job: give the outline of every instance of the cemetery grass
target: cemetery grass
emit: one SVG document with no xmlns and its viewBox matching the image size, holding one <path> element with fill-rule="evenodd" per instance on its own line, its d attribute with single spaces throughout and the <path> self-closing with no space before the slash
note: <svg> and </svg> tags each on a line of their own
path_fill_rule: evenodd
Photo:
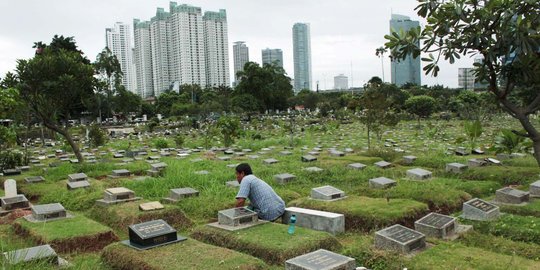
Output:
<svg viewBox="0 0 540 270">
<path fill-rule="evenodd" d="M 102 259 L 115 269 L 145 270 L 202 269 L 238 269 L 249 270 L 268 269 L 267 265 L 259 259 L 235 251 L 206 244 L 189 238 L 188 240 L 177 243 L 143 251 L 138 251 L 119 243 L 115 243 L 108 246 L 102 251 Z"/>
<path fill-rule="evenodd" d="M 507 213 L 524 216 L 530 216 L 539 217 L 540 219 L 540 199 L 530 199 L 529 203 L 523 206 L 518 206 L 504 205 L 500 206 L 501 211 Z"/>
<path fill-rule="evenodd" d="M 72 213 L 75 217 L 45 222 L 32 223 L 22 218 L 17 219 L 13 224 L 14 229 L 17 234 L 28 237 L 41 244 L 49 244 L 58 252 L 62 253 L 79 251 L 95 251 L 100 250 L 107 245 L 119 239 L 111 229 L 91 219 L 89 219 L 80 213 Z"/>
<path fill-rule="evenodd" d="M 341 246 L 335 237 L 325 232 L 321 232 L 303 228 L 298 226 L 292 236 L 287 233 L 288 225 L 269 222 L 261 225 L 232 232 L 207 226 L 201 226 L 196 228 L 191 234 L 192 237 L 203 242 L 243 252 L 262 259 L 269 264 L 283 264 L 286 260 L 321 248 L 334 251 L 339 250 Z"/>
<path fill-rule="evenodd" d="M 540 261 L 540 245 L 536 244 L 519 241 L 513 241 L 509 239 L 502 237 L 495 236 L 472 231 L 460 237 L 459 242 L 465 245 L 485 249 L 494 252 L 509 255 L 516 255 L 525 258 L 537 261 Z"/>
<path fill-rule="evenodd" d="M 417 219 L 428 213 L 428 206 L 424 203 L 406 199 L 392 199 L 388 201 L 383 198 L 373 198 L 353 195 L 349 195 L 346 199 L 330 202 L 315 200 L 308 198 L 303 198 L 290 202 L 288 206 L 296 206 L 306 208 L 345 214 L 345 222 L 346 230 L 368 231 L 398 223 L 407 226 L 412 226 Z"/>
<path fill-rule="evenodd" d="M 497 220 L 493 221 L 485 222 L 467 221 L 463 220 L 462 222 L 472 224 L 475 230 L 482 233 L 495 235 L 516 241 L 522 241 L 536 244 L 540 244 L 540 218 L 529 216 L 522 216 L 510 214 L 502 214 Z"/>
</svg>

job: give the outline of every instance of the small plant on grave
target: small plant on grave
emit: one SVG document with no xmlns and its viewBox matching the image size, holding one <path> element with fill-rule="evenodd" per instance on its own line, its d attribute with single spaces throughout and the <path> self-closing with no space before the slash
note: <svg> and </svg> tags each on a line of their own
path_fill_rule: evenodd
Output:
<svg viewBox="0 0 540 270">
<path fill-rule="evenodd" d="M 465 134 L 466 133 L 468 137 L 471 150 L 474 150 L 476 146 L 476 142 L 477 140 L 483 132 L 482 124 L 481 124 L 479 120 L 474 120 L 476 121 L 470 122 L 468 121 L 464 123 Z"/>
<path fill-rule="evenodd" d="M 174 139 L 175 143 L 177 148 L 182 148 L 185 142 L 185 136 L 182 134 L 177 134 Z"/>
<path fill-rule="evenodd" d="M 228 147 L 233 144 L 235 139 L 239 136 L 240 132 L 240 122 L 238 118 L 237 117 L 227 116 L 221 116 L 217 122 L 217 126 L 223 136 L 224 143 L 225 147 Z"/>
<path fill-rule="evenodd" d="M 166 148 L 168 148 L 168 142 L 167 140 L 162 138 L 157 138 L 159 139 L 154 140 L 154 146 L 159 149 Z"/>
<path fill-rule="evenodd" d="M 516 134 L 515 132 L 504 128 L 498 136 L 496 136 L 495 141 L 493 146 L 493 150 L 497 153 L 503 153 L 510 154 L 520 149 L 520 147 L 524 141 L 525 138 Z"/>
<path fill-rule="evenodd" d="M 90 146 L 92 147 L 96 147 L 104 145 L 106 143 L 107 139 L 105 132 L 100 128 L 96 125 L 92 125 L 89 130 L 88 136 L 89 138 Z"/>
<path fill-rule="evenodd" d="M 147 125 L 147 128 L 149 132 L 153 132 L 155 129 L 159 124 L 159 120 L 155 117 L 154 118 L 153 117 Z"/>
</svg>

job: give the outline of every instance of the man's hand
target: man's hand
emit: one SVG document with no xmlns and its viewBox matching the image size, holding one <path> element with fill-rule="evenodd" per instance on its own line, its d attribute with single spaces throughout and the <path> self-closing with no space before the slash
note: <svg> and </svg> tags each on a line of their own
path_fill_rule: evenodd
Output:
<svg viewBox="0 0 540 270">
<path fill-rule="evenodd" d="M 243 207 L 245 204 L 246 199 L 244 198 L 237 198 L 236 207 Z"/>
</svg>

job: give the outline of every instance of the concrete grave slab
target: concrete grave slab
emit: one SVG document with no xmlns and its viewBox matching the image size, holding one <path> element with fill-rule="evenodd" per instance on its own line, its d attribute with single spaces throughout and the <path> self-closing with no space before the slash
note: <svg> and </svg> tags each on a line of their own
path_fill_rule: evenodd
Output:
<svg viewBox="0 0 540 270">
<path fill-rule="evenodd" d="M 296 176 L 288 173 L 284 173 L 280 174 L 274 175 L 274 179 L 280 184 L 285 184 L 292 181 L 296 179 Z"/>
<path fill-rule="evenodd" d="M 375 247 L 379 249 L 395 251 L 400 253 L 407 254 L 413 251 L 421 249 L 426 246 L 425 239 L 425 235 L 421 233 L 398 224 L 394 225 L 378 231 L 375 234 Z"/>
<path fill-rule="evenodd" d="M 367 167 L 367 166 L 361 163 L 352 163 L 347 165 L 348 168 L 358 170 L 362 170 Z"/>
<path fill-rule="evenodd" d="M 432 176 L 432 172 L 420 168 L 417 168 L 413 169 L 407 170 L 406 174 L 407 176 L 408 177 L 415 180 L 421 180 L 419 181 L 429 180 Z"/>
<path fill-rule="evenodd" d="M 458 174 L 463 172 L 467 170 L 468 168 L 468 166 L 464 164 L 458 163 L 449 163 L 447 164 L 446 165 L 446 172 L 454 173 Z"/>
<path fill-rule="evenodd" d="M 183 188 L 171 189 L 169 195 L 169 197 L 165 198 L 164 197 L 164 201 L 175 203 L 182 199 L 190 197 L 194 197 L 199 196 L 199 191 L 196 190 L 192 188 L 186 187 L 188 188 Z"/>
<path fill-rule="evenodd" d="M 369 186 L 370 188 L 379 189 L 384 189 L 389 188 L 396 185 L 398 183 L 397 182 L 391 179 L 384 177 L 377 177 L 379 178 L 374 178 L 369 180 Z"/>
<path fill-rule="evenodd" d="M 345 256 L 323 249 L 319 249 L 319 250 L 309 253 L 290 259 L 285 262 L 285 270 L 348 270 L 352 270 L 356 269 L 356 259 Z"/>
<path fill-rule="evenodd" d="M 82 188 L 86 188 L 90 187 L 90 183 L 89 182 L 85 180 L 85 181 L 67 182 L 67 188 L 68 190 L 72 190 Z"/>
<path fill-rule="evenodd" d="M 315 230 L 328 232 L 334 235 L 345 231 L 345 218 L 343 214 L 334 213 L 303 208 L 293 207 L 287 207 L 281 221 L 285 224 L 288 224 L 290 220 L 291 215 L 296 215 L 296 225 L 300 227 L 304 227 Z"/>
<path fill-rule="evenodd" d="M 499 203 L 508 204 L 516 204 L 516 205 L 528 203 L 529 201 L 529 192 L 527 192 L 515 189 L 509 187 L 505 187 L 496 191 L 496 193 L 495 202 Z"/>
<path fill-rule="evenodd" d="M 478 198 L 474 198 L 464 203 L 463 204 L 462 213 L 461 217 L 467 219 L 473 220 L 484 221 L 494 220 L 498 218 L 500 214 L 499 207 L 495 205 L 485 201 Z"/>
<path fill-rule="evenodd" d="M 317 200 L 329 201 L 333 201 L 340 200 L 346 198 L 345 193 L 345 192 L 334 187 L 328 185 L 320 187 L 311 189 L 311 198 Z"/>
<path fill-rule="evenodd" d="M 147 211 L 151 211 L 164 209 L 164 207 L 160 202 L 156 201 L 152 201 L 152 202 L 143 203 L 139 205 L 139 210 L 146 212 Z"/>
<path fill-rule="evenodd" d="M 420 232 L 429 237 L 439 238 L 446 239 L 454 235 L 457 225 L 456 218 L 449 216 L 436 213 L 432 212 L 418 220 L 414 223 L 415 227 L 415 230 Z"/>
</svg>

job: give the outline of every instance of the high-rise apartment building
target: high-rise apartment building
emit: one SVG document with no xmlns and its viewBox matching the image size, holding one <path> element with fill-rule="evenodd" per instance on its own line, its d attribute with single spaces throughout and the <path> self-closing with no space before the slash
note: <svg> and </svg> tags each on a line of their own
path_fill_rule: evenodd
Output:
<svg viewBox="0 0 540 270">
<path fill-rule="evenodd" d="M 303 89 L 311 89 L 312 72 L 311 59 L 310 25 L 306 23 L 296 23 L 293 27 L 293 47 L 294 69 L 294 90 L 296 94 Z"/>
<path fill-rule="evenodd" d="M 133 67 L 132 51 L 131 34 L 131 29 L 130 25 L 121 22 L 117 22 L 113 28 L 106 28 L 106 45 L 116 57 L 120 64 L 123 75 L 122 80 L 122 84 L 127 90 L 132 92 L 136 92 L 136 85 L 134 84 L 135 78 Z"/>
<path fill-rule="evenodd" d="M 476 77 L 473 71 L 473 68 L 459 68 L 458 71 L 458 84 L 459 88 L 461 88 L 465 90 L 473 90 L 475 87 L 475 79 Z"/>
<path fill-rule="evenodd" d="M 271 49 L 267 48 L 262 50 L 262 61 L 263 65 L 266 64 L 275 64 L 280 67 L 283 68 L 283 54 L 281 49 Z"/>
<path fill-rule="evenodd" d="M 140 22 L 140 20 L 134 20 L 135 37 L 135 48 L 138 92 L 144 97 L 152 96 L 159 96 L 162 92 L 172 89 L 178 89 L 181 84 L 197 84 L 203 88 L 224 85 L 229 86 L 228 38 L 227 19 L 225 9 L 218 12 L 205 12 L 203 17 L 201 8 L 184 4 L 179 5 L 175 2 L 170 2 L 170 11 L 166 12 L 163 8 L 158 8 L 155 16 L 148 22 Z"/>
<path fill-rule="evenodd" d="M 233 49 L 234 74 L 235 81 L 238 81 L 238 77 L 236 75 L 239 71 L 243 71 L 243 69 L 246 63 L 249 62 L 249 49 L 245 43 L 244 41 L 236 41 L 238 42 L 234 42 Z"/>
<path fill-rule="evenodd" d="M 348 85 L 348 77 L 343 74 L 341 74 L 339 75 L 334 77 L 334 89 L 339 90 L 345 90 L 349 88 Z"/>
<path fill-rule="evenodd" d="M 421 70 L 420 57 L 413 58 L 410 54 L 405 59 L 399 60 L 393 60 L 391 63 L 391 82 L 397 86 L 401 86 L 407 83 L 412 83 L 417 85 L 421 85 Z M 395 32 L 399 32 L 400 30 L 407 31 L 412 28 L 419 27 L 419 21 L 412 21 L 409 17 L 401 15 L 393 14 L 390 21 L 390 33 Z"/>
<path fill-rule="evenodd" d="M 133 24 L 135 45 L 134 50 L 134 59 L 136 74 L 136 85 L 137 93 L 143 98 L 154 96 L 152 61 L 152 55 L 150 35 L 150 22 L 146 21 L 142 22 L 138 19 L 134 19 Z"/>
</svg>

